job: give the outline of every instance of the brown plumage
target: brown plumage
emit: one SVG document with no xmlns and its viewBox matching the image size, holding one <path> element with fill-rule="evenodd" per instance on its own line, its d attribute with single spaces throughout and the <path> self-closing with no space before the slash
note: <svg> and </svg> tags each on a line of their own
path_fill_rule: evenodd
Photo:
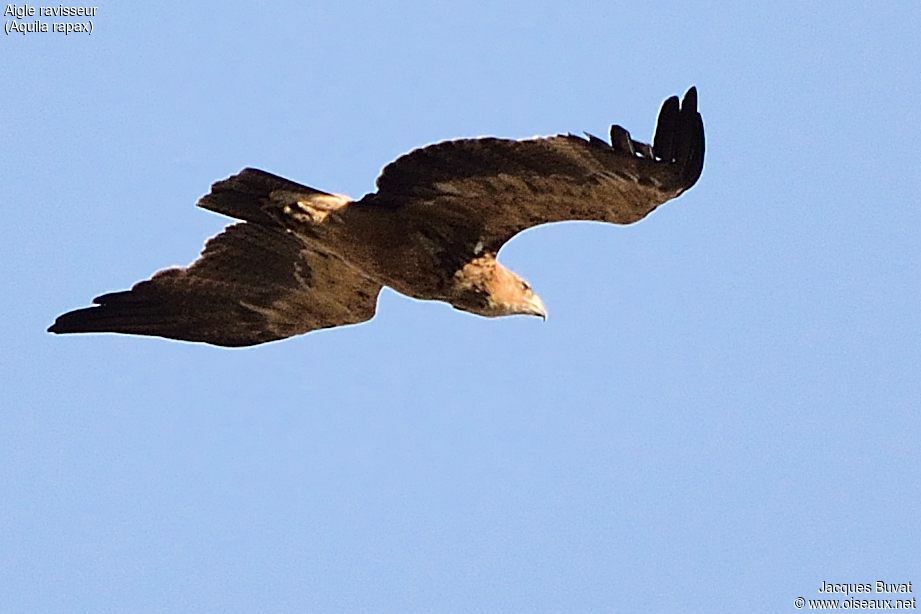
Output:
<svg viewBox="0 0 921 614">
<path fill-rule="evenodd" d="M 55 333 L 114 332 L 149 335 L 228 346 L 253 345 L 325 328 L 366 321 L 374 316 L 378 292 L 385 285 L 414 298 L 449 302 L 454 308 L 489 317 L 520 314 L 546 316 L 542 302 L 525 281 L 495 261 L 500 247 L 517 233 L 532 226 L 563 220 L 590 220 L 621 224 L 633 223 L 694 185 L 702 172 L 705 136 L 693 87 L 681 102 L 673 96 L 662 105 L 652 145 L 636 142 L 621 126 L 611 126 L 611 144 L 593 136 L 564 135 L 518 141 L 492 138 L 449 141 L 414 150 L 385 167 L 377 182 L 378 190 L 356 201 L 304 186 L 260 170 L 248 169 L 217 183 L 197 205 L 241 220 L 207 242 L 201 257 L 188 267 L 164 270 L 126 291 L 96 297 L 94 306 L 63 314 L 48 330 Z"/>
</svg>

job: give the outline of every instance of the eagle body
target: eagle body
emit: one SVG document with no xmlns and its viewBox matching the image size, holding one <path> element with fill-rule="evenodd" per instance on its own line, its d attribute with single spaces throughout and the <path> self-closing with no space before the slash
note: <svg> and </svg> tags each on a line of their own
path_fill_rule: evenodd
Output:
<svg viewBox="0 0 921 614">
<path fill-rule="evenodd" d="M 694 87 L 681 100 L 674 96 L 663 102 L 652 145 L 634 141 L 623 127 L 611 126 L 611 141 L 567 135 L 520 140 L 486 138 L 449 141 L 414 150 L 386 166 L 377 181 L 377 191 L 355 201 L 251 168 L 216 183 L 198 205 L 239 220 L 208 241 L 199 259 L 186 268 L 166 269 L 128 290 L 97 296 L 94 306 L 65 313 L 48 329 L 56 333 L 114 332 L 155 336 L 227 346 L 255 345 L 320 329 L 366 321 L 373 317 L 380 288 L 387 286 L 414 299 L 446 301 L 457 309 L 488 317 L 522 314 L 546 317 L 545 307 L 528 283 L 495 260 L 503 244 L 528 227 L 565 220 L 590 220 L 620 224 L 632 224 L 697 183 L 703 167 L 704 135 Z"/>
</svg>

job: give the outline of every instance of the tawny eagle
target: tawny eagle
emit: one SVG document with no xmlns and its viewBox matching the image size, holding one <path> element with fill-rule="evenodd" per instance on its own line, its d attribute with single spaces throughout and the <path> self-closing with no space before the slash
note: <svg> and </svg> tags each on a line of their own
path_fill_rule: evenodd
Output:
<svg viewBox="0 0 921 614">
<path fill-rule="evenodd" d="M 444 301 L 461 310 L 488 317 L 522 314 L 546 317 L 545 306 L 527 283 L 495 260 L 502 245 L 525 228 L 565 220 L 590 220 L 620 224 L 632 224 L 694 185 L 703 170 L 704 134 L 695 87 L 680 101 L 675 95 L 663 102 L 651 146 L 634 140 L 622 126 L 611 126 L 610 143 L 589 134 L 586 139 L 572 134 L 522 140 L 483 138 L 448 141 L 414 150 L 386 166 L 377 180 L 377 191 L 356 201 L 311 188 L 250 167 L 213 185 L 197 206 L 241 220 L 207 242 L 201 256 L 187 268 L 168 268 L 127 290 L 95 297 L 94 306 L 62 314 L 48 330 L 55 333 L 114 332 L 155 336 L 227 346 L 246 346 L 285 338 L 319 329 L 363 322 L 372 318 L 383 285 L 417 299 Z"/>
</svg>

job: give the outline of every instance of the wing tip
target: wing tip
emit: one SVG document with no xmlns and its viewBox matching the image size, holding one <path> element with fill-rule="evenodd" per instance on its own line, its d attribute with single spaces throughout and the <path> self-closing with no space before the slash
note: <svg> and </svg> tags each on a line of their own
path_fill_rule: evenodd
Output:
<svg viewBox="0 0 921 614">
<path fill-rule="evenodd" d="M 705 135 L 702 117 L 698 110 L 698 94 L 696 86 L 692 85 L 686 93 L 682 102 L 682 138 L 687 139 L 687 156 L 682 162 L 684 167 L 683 172 L 685 185 L 684 190 L 688 189 L 696 183 L 702 174 L 705 148 Z"/>
<path fill-rule="evenodd" d="M 95 311 L 99 309 L 98 307 L 91 307 L 74 310 L 65 313 L 57 317 L 53 323 L 45 331 L 52 334 L 65 334 L 91 332 L 100 332 L 91 325 L 94 321 L 93 317 L 86 313 Z"/>
<path fill-rule="evenodd" d="M 697 90 L 696 85 L 692 85 L 686 92 L 682 100 L 682 109 L 688 109 L 693 112 L 697 112 L 698 93 Z"/>
<path fill-rule="evenodd" d="M 705 136 L 702 118 L 698 110 L 698 89 L 693 84 L 686 92 L 680 102 L 678 96 L 670 96 L 662 105 L 654 137 L 654 152 L 662 161 L 679 166 L 679 186 L 682 192 L 694 186 L 702 174 L 705 146 Z"/>
</svg>

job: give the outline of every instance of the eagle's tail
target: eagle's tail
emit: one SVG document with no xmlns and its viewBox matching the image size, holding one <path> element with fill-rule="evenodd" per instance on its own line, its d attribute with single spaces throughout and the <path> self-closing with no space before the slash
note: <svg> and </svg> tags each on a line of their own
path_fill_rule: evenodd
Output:
<svg viewBox="0 0 921 614">
<path fill-rule="evenodd" d="M 197 206 L 231 217 L 264 225 L 277 225 L 276 218 L 268 212 L 279 206 L 309 200 L 314 197 L 333 196 L 328 193 L 297 183 L 259 169 L 247 168 L 237 174 L 213 184 L 210 192 L 198 201 Z"/>
</svg>

